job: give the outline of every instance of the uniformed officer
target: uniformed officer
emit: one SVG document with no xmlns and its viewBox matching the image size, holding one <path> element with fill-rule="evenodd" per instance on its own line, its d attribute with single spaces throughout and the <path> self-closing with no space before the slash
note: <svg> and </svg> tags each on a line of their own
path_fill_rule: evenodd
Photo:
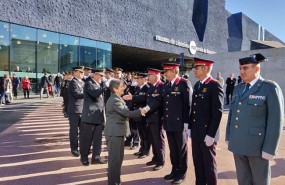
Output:
<svg viewBox="0 0 285 185">
<path fill-rule="evenodd" d="M 189 80 L 184 79 L 178 76 L 179 72 L 179 64 L 173 63 L 168 63 L 163 65 L 164 74 L 168 83 L 164 84 L 162 89 L 163 105 L 163 125 L 167 135 L 169 146 L 170 152 L 170 156 L 172 167 L 170 174 L 166 175 L 163 179 L 169 180 L 173 180 L 172 183 L 175 184 L 180 184 L 185 178 L 186 173 L 187 169 L 187 155 L 188 151 L 187 144 L 188 139 L 187 134 L 188 127 L 189 121 L 190 107 L 192 99 L 192 88 Z"/>
<path fill-rule="evenodd" d="M 104 74 L 103 69 L 92 69 L 91 72 L 90 77 L 87 78 L 84 87 L 84 101 L 81 121 L 80 128 L 80 147 L 81 161 L 83 165 L 87 166 L 89 165 L 88 156 L 90 149 L 92 143 L 93 143 L 92 152 L 92 157 L 91 164 L 106 164 L 107 162 L 100 157 L 101 152 L 101 148 L 102 134 L 106 120 L 105 119 L 105 107 L 103 94 L 105 89 L 101 86 L 102 78 Z"/>
<path fill-rule="evenodd" d="M 69 100 L 69 96 L 68 92 L 69 84 L 73 77 L 72 76 L 71 72 L 67 71 L 66 73 L 65 71 L 65 79 L 63 83 L 63 87 L 61 92 L 63 97 L 63 99 L 64 109 L 63 107 L 64 117 L 68 118 L 66 117 L 68 117 L 68 113 L 67 109 L 68 111 Z"/>
<path fill-rule="evenodd" d="M 192 104 L 190 118 L 190 123 L 189 127 L 191 131 L 192 145 L 192 152 L 194 167 L 195 167 L 196 185 L 217 185 L 217 166 L 215 158 L 216 154 L 216 146 L 218 139 L 219 134 L 218 130 L 222 116 L 223 106 L 223 99 L 224 95 L 222 86 L 219 82 L 211 76 L 211 72 L 213 67 L 213 61 L 196 58 L 194 58 L 194 70 L 195 77 L 199 80 L 194 86 L 194 90 L 192 98 Z"/>
<path fill-rule="evenodd" d="M 129 94 L 124 96 L 123 97 L 124 100 L 131 100 L 133 104 L 133 108 L 134 110 L 145 107 L 146 105 L 146 100 L 147 92 L 149 88 L 149 86 L 147 82 L 147 78 L 148 74 L 146 73 L 137 73 L 136 77 L 137 81 L 137 87 L 135 91 L 134 95 Z M 138 152 L 134 153 L 134 155 L 139 156 L 137 157 L 141 159 L 147 157 L 149 154 L 150 147 L 150 143 L 149 128 L 146 122 L 146 117 L 144 116 L 140 116 L 142 117 L 135 118 L 133 119 L 134 123 L 132 124 L 136 124 L 138 129 L 140 140 L 140 148 Z"/>
<path fill-rule="evenodd" d="M 78 66 L 80 67 L 73 67 L 73 74 L 74 78 L 70 81 L 68 89 L 69 102 L 68 107 L 68 111 L 70 128 L 69 132 L 70 142 L 71 152 L 73 156 L 77 157 L 79 156 L 78 147 L 78 128 L 80 124 L 82 111 L 83 107 L 83 93 L 84 83 L 82 80 L 84 71 L 84 67 Z"/>
<path fill-rule="evenodd" d="M 88 67 L 84 66 L 84 77 L 82 79 L 85 83 L 87 79 L 89 77 L 90 77 L 91 72 L 92 68 L 90 67 Z"/>
<path fill-rule="evenodd" d="M 284 101 L 281 89 L 276 82 L 263 79 L 260 75 L 261 68 L 260 63 L 267 59 L 261 54 L 256 54 L 248 57 L 242 58 L 239 60 L 240 66 L 240 75 L 244 83 L 238 84 L 234 90 L 233 97 L 231 104 L 226 131 L 226 140 L 228 143 L 228 149 L 233 152 L 236 168 L 237 177 L 239 185 L 270 185 L 271 171 L 269 163 L 277 153 L 281 135 L 284 119 Z"/>
<path fill-rule="evenodd" d="M 165 158 L 165 148 L 164 135 L 162 127 L 162 114 L 163 110 L 162 103 L 162 96 L 161 96 L 164 83 L 160 80 L 160 75 L 161 71 L 157 69 L 152 68 L 148 68 L 148 78 L 150 85 L 151 83 L 150 87 L 147 92 L 147 98 L 146 102 L 147 106 L 145 107 L 147 114 L 146 121 L 149 127 L 149 130 L 153 154 L 153 157 L 151 161 L 146 163 L 147 166 L 155 165 L 153 169 L 155 171 L 159 170 L 164 166 Z"/>
</svg>

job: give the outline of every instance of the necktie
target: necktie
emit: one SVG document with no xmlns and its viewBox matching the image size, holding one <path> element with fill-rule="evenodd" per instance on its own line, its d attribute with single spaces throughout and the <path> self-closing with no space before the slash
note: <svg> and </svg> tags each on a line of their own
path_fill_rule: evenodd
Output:
<svg viewBox="0 0 285 185">
<path fill-rule="evenodd" d="M 199 81 L 197 90 L 199 90 L 202 85 L 203 84 Z"/>
<path fill-rule="evenodd" d="M 250 86 L 252 86 L 248 83 L 247 82 L 245 89 L 243 93 L 243 95 L 248 91 Z"/>
<path fill-rule="evenodd" d="M 171 82 L 169 82 L 168 85 L 169 88 L 171 88 Z"/>
</svg>

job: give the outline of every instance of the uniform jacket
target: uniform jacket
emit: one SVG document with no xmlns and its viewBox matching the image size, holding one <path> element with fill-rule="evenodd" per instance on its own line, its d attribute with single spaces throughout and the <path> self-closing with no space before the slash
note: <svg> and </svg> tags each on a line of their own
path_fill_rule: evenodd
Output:
<svg viewBox="0 0 285 185">
<path fill-rule="evenodd" d="M 83 105 L 83 94 L 84 82 L 82 81 L 80 81 L 76 78 L 74 78 L 70 81 L 68 89 L 69 102 L 68 109 L 68 113 L 82 113 Z"/>
<path fill-rule="evenodd" d="M 243 95 L 242 95 L 245 88 L 245 83 L 238 84 L 234 91 L 229 114 L 226 132 L 226 141 L 230 141 L 227 148 L 235 154 L 251 156 L 261 156 L 261 152 L 263 151 L 272 155 L 276 155 L 282 130 L 284 118 L 284 102 L 282 92 L 279 86 L 274 82 L 265 80 L 261 78 Z"/>
<path fill-rule="evenodd" d="M 127 118 L 132 118 L 141 116 L 140 110 L 130 111 L 126 105 L 123 99 L 112 93 L 111 94 L 111 95 L 107 102 L 106 107 L 106 123 L 104 131 L 105 135 L 110 136 L 128 136 L 130 133 L 129 123 L 129 119 Z"/>
<path fill-rule="evenodd" d="M 154 85 L 156 86 L 151 85 L 147 92 L 147 96 L 146 103 L 150 108 L 150 110 L 147 114 L 146 121 L 148 123 L 158 123 L 161 121 L 162 117 L 162 97 L 161 95 L 164 82 L 159 81 Z"/>
<path fill-rule="evenodd" d="M 163 122 L 164 128 L 166 131 L 170 131 L 174 132 L 179 131 L 183 131 L 184 127 L 184 123 L 189 123 L 190 110 L 190 106 L 192 101 L 192 92 L 193 92 L 190 81 L 180 77 L 177 77 L 175 81 L 171 87 L 169 87 L 168 83 L 164 83 L 162 91 L 163 103 Z"/>
<path fill-rule="evenodd" d="M 105 122 L 105 108 L 104 99 L 103 95 L 104 89 L 100 87 L 100 85 L 96 83 L 94 79 L 90 78 L 87 78 L 85 83 L 84 86 L 84 90 L 83 95 L 84 99 L 82 115 L 81 120 L 83 122 L 93 124 L 104 124 Z"/>
<path fill-rule="evenodd" d="M 133 107 L 134 110 L 145 107 L 146 106 L 146 102 L 147 92 L 149 88 L 149 85 L 146 83 L 142 88 L 138 87 L 136 87 L 136 89 L 132 99 Z M 141 121 L 145 121 L 145 117 L 146 116 L 142 117 L 143 116 L 139 117 L 132 120 L 139 122 Z"/>
<path fill-rule="evenodd" d="M 196 141 L 204 141 L 206 135 L 207 135 L 218 140 L 219 134 L 218 130 L 222 116 L 223 108 L 223 99 L 224 95 L 222 86 L 219 82 L 211 77 L 208 77 L 202 85 L 199 80 L 194 86 L 194 90 L 192 98 L 192 107 L 190 117 L 190 122 L 189 127 L 191 130 L 191 138 Z"/>
</svg>

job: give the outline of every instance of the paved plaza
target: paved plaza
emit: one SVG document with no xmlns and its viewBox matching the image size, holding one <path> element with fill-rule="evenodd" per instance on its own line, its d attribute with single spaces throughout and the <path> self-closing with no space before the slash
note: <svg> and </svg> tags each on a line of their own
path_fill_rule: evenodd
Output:
<svg viewBox="0 0 285 185">
<path fill-rule="evenodd" d="M 61 98 L 54 98 L 39 100 L 38 96 L 28 100 L 23 99 L 15 100 L 12 104 L 0 108 L 0 184 L 7 185 L 65 185 L 84 184 L 107 185 L 107 164 L 97 165 L 83 166 L 78 158 L 72 156 L 69 147 L 68 130 L 69 128 L 67 119 L 63 117 L 61 103 Z M 132 151 L 126 148 L 121 177 L 124 185 L 132 185 L 171 184 L 171 182 L 164 181 L 163 176 L 169 173 L 171 168 L 168 145 L 166 146 L 166 163 L 164 168 L 159 171 L 152 171 L 152 167 L 145 166 L 145 163 L 151 160 L 151 156 L 144 159 L 139 159 L 132 154 L 137 150 Z M 224 141 L 226 121 L 228 115 L 226 110 L 223 116 L 221 126 L 221 141 L 217 144 L 218 182 L 219 185 L 237 185 L 234 162 L 232 155 L 227 149 L 226 143 Z M 281 145 L 279 149 L 279 155 L 272 163 L 272 185 L 280 185 L 285 184 L 285 131 L 282 136 Z M 195 184 L 195 179 L 191 151 L 191 139 L 188 143 L 189 150 L 188 159 L 189 164 L 186 181 L 182 184 L 192 185 Z M 103 138 L 103 148 L 102 157 L 107 158 L 106 145 Z"/>
</svg>

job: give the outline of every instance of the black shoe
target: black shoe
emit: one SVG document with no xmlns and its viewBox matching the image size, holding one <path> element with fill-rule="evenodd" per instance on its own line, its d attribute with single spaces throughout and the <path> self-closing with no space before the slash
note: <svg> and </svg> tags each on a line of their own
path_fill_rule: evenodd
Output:
<svg viewBox="0 0 285 185">
<path fill-rule="evenodd" d="M 132 155 L 138 156 L 142 153 L 140 151 L 135 153 Z"/>
<path fill-rule="evenodd" d="M 125 141 L 125 146 L 128 147 L 132 147 L 132 143 L 126 142 Z"/>
<path fill-rule="evenodd" d="M 72 150 L 71 152 L 74 157 L 79 157 L 79 151 L 77 150 Z"/>
<path fill-rule="evenodd" d="M 184 178 L 175 178 L 172 182 L 172 184 L 181 184 L 184 180 Z"/>
<path fill-rule="evenodd" d="M 158 163 L 155 161 L 150 161 L 146 163 L 146 166 L 150 166 L 155 165 Z"/>
<path fill-rule="evenodd" d="M 135 145 L 131 147 L 130 146 L 130 150 L 134 150 L 138 148 L 139 147 Z"/>
<path fill-rule="evenodd" d="M 81 159 L 81 161 L 82 165 L 87 166 L 89 166 L 89 161 L 87 160 L 82 161 Z"/>
<path fill-rule="evenodd" d="M 146 154 L 140 154 L 138 157 L 138 159 L 142 159 L 148 157 L 150 155 Z"/>
<path fill-rule="evenodd" d="M 174 180 L 175 179 L 175 175 L 171 173 L 165 176 L 164 177 L 165 180 Z"/>
<path fill-rule="evenodd" d="M 96 159 L 92 159 L 91 161 L 91 164 L 107 164 L 107 160 L 104 160 L 100 158 Z"/>
<path fill-rule="evenodd" d="M 158 164 L 152 169 L 155 171 L 157 171 L 163 168 L 164 165 Z"/>
</svg>

